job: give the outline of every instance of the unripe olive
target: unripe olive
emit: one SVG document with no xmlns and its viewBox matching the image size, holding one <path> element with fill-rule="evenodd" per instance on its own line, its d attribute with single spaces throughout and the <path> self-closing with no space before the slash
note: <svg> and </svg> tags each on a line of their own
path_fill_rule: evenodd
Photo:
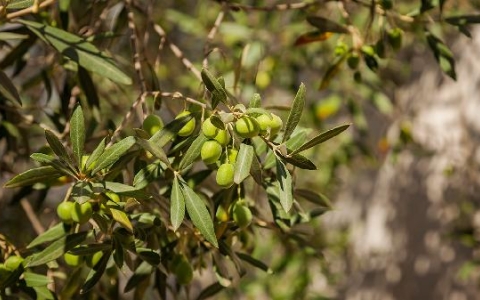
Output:
<svg viewBox="0 0 480 300">
<path fill-rule="evenodd" d="M 214 139 L 221 145 L 223 146 L 227 146 L 230 142 L 230 135 L 228 131 L 226 130 L 219 130 L 219 131 L 215 137 Z"/>
<path fill-rule="evenodd" d="M 193 271 L 192 267 L 186 258 L 183 255 L 178 257 L 174 260 L 174 273 L 177 278 L 178 283 L 185 285 L 190 283 L 193 278 Z"/>
<path fill-rule="evenodd" d="M 148 133 L 153 136 L 155 133 L 162 129 L 164 125 L 162 120 L 159 116 L 152 114 L 150 115 L 149 115 L 144 119 L 142 127 Z"/>
<path fill-rule="evenodd" d="M 219 220 L 221 222 L 227 222 L 229 218 L 228 213 L 225 208 L 221 205 L 219 205 L 218 209 L 217 207 L 216 215 L 215 215 L 217 220 Z"/>
<path fill-rule="evenodd" d="M 3 264 L 0 264 L 0 283 L 1 283 L 9 277 L 12 272 L 6 268 L 7 267 Z"/>
<path fill-rule="evenodd" d="M 270 131 L 270 135 L 272 136 L 276 134 L 282 128 L 283 124 L 283 122 L 280 117 L 274 114 L 270 116 L 266 114 L 263 114 L 255 118 L 258 123 L 260 128 L 260 132 L 261 134 L 265 134 L 269 129 Z"/>
<path fill-rule="evenodd" d="M 91 255 L 86 258 L 87 267 L 88 266 L 91 268 L 93 268 L 100 260 L 103 256 L 103 252 L 101 251 L 99 251 Z"/>
<path fill-rule="evenodd" d="M 16 270 L 22 263 L 24 259 L 22 257 L 14 255 L 10 256 L 9 256 L 4 263 L 6 269 L 12 271 Z"/>
<path fill-rule="evenodd" d="M 74 207 L 74 203 L 72 202 L 70 202 L 66 201 L 68 202 L 63 202 L 58 205 L 56 211 L 59 218 L 63 223 L 69 224 L 73 222 L 72 216 L 72 212 Z"/>
<path fill-rule="evenodd" d="M 230 163 L 225 163 L 227 164 L 222 164 L 219 168 L 216 175 L 216 181 L 219 186 L 223 188 L 227 188 L 233 185 L 234 181 L 234 174 L 235 172 L 234 165 Z"/>
<path fill-rule="evenodd" d="M 387 32 L 388 41 L 391 46 L 394 50 L 397 50 L 401 48 L 402 44 L 403 31 L 399 28 L 394 28 Z"/>
<path fill-rule="evenodd" d="M 72 267 L 76 267 L 82 264 L 84 259 L 83 256 L 77 255 L 72 254 L 67 252 L 68 253 L 65 253 L 63 257 L 66 264 Z"/>
<path fill-rule="evenodd" d="M 203 134 L 208 138 L 214 139 L 220 129 L 214 125 L 212 123 L 210 118 L 208 118 L 202 123 L 202 127 L 201 127 Z"/>
<path fill-rule="evenodd" d="M 360 60 L 360 56 L 355 52 L 353 52 L 348 56 L 347 60 L 347 64 L 349 67 L 349 68 L 353 70 L 357 68 L 359 64 Z"/>
<path fill-rule="evenodd" d="M 250 224 L 252 220 L 252 214 L 250 210 L 247 206 L 242 204 L 236 203 L 233 208 L 233 218 L 236 224 L 241 228 L 245 228 L 250 225 Z"/>
<path fill-rule="evenodd" d="M 258 135 L 260 131 L 260 127 L 257 121 L 253 118 L 251 118 L 247 116 L 243 116 L 235 122 L 235 130 L 238 135 L 243 138 L 251 138 Z"/>
<path fill-rule="evenodd" d="M 205 164 L 212 164 L 216 162 L 217 162 L 221 155 L 222 151 L 222 146 L 215 140 L 208 140 L 202 145 L 201 152 L 201 157 Z"/>
<path fill-rule="evenodd" d="M 238 150 L 234 148 L 228 148 L 226 154 L 227 152 L 227 161 L 232 164 L 236 162 L 236 159 L 238 154 Z"/>
<path fill-rule="evenodd" d="M 73 209 L 71 212 L 71 216 L 72 220 L 78 223 L 82 224 L 88 222 L 88 221 L 91 217 L 93 212 L 92 205 L 88 201 L 80 205 L 77 201 L 74 204 Z"/>
<path fill-rule="evenodd" d="M 193 132 L 195 128 L 196 122 L 195 118 L 193 118 L 187 122 L 178 132 L 178 135 L 181 136 L 190 136 Z M 187 116 L 191 114 L 189 111 L 183 111 L 177 115 L 175 119 L 178 119 L 182 117 Z"/>
</svg>

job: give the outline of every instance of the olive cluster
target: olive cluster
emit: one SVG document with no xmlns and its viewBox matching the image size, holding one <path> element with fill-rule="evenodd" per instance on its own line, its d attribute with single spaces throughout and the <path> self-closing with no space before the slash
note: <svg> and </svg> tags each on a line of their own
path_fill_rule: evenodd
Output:
<svg viewBox="0 0 480 300">
<path fill-rule="evenodd" d="M 86 203 L 81 204 L 77 202 L 68 201 L 64 201 L 57 206 L 57 214 L 59 218 L 63 223 L 68 224 L 77 223 L 82 224 L 88 222 L 91 217 L 93 213 L 93 209 L 91 203 L 87 201 Z"/>
<path fill-rule="evenodd" d="M 202 145 L 201 152 L 201 157 L 205 164 L 210 165 L 220 162 L 216 177 L 216 182 L 220 187 L 225 188 L 232 186 L 234 182 L 235 164 L 238 152 L 234 145 L 231 144 L 232 138 L 228 127 L 233 128 L 234 133 L 241 139 L 246 139 L 261 135 L 271 137 L 277 134 L 283 126 L 283 122 L 280 117 L 274 114 L 261 114 L 256 117 L 247 115 L 243 115 L 237 118 L 234 122 L 228 123 L 224 130 L 213 123 L 211 117 L 206 119 L 202 124 L 201 128 L 203 135 L 209 139 Z M 222 159 L 222 153 L 224 158 Z"/>
</svg>

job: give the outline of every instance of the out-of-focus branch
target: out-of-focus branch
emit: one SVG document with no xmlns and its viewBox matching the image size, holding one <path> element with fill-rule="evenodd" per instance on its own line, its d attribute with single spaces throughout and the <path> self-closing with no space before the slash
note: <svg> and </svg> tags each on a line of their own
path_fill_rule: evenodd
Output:
<svg viewBox="0 0 480 300">
<path fill-rule="evenodd" d="M 4 17 L 8 20 L 26 15 L 32 13 L 37 13 L 40 8 L 44 8 L 53 4 L 57 1 L 55 0 L 48 0 L 41 2 L 38 0 L 36 0 L 33 5 L 27 8 L 14 12 L 8 14 Z"/>
</svg>

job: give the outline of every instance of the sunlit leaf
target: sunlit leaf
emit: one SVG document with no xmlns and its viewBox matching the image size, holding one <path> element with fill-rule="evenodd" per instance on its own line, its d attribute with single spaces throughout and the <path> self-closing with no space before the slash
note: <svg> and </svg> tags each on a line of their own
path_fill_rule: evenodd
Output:
<svg viewBox="0 0 480 300">
<path fill-rule="evenodd" d="M 249 176 L 255 152 L 254 148 L 250 145 L 245 145 L 247 144 L 242 143 L 238 152 L 235 164 L 234 183 L 239 184 Z"/>
<path fill-rule="evenodd" d="M 91 170 L 95 167 L 95 163 L 98 159 L 103 153 L 106 147 L 106 138 L 104 138 L 97 146 L 88 158 L 85 164 L 85 169 L 90 170 Z"/>
<path fill-rule="evenodd" d="M 223 87 L 217 79 L 206 69 L 202 69 L 201 76 L 204 83 L 206 87 L 212 94 L 212 106 L 213 110 L 219 103 L 220 102 L 226 103 L 227 97 L 225 89 Z"/>
<path fill-rule="evenodd" d="M 179 164 L 179 170 L 182 170 L 191 165 L 198 157 L 200 155 L 201 149 L 205 141 L 209 139 L 202 134 L 204 133 L 200 133 L 196 139 L 193 142 L 185 153 L 181 160 Z"/>
<path fill-rule="evenodd" d="M 149 140 L 146 140 L 141 138 L 137 138 L 136 140 L 139 145 L 145 150 L 149 152 L 164 163 L 170 166 L 170 162 L 164 150 L 155 143 Z"/>
<path fill-rule="evenodd" d="M 58 223 L 58 224 L 52 227 L 31 241 L 27 248 L 32 248 L 36 246 L 40 245 L 44 243 L 53 241 L 58 239 L 66 235 L 67 231 L 64 224 L 62 223 Z"/>
<path fill-rule="evenodd" d="M 45 286 L 51 283 L 52 283 L 52 279 L 44 275 L 32 273 L 33 272 L 25 272 L 24 275 L 24 279 L 28 287 L 36 287 Z"/>
<path fill-rule="evenodd" d="M 195 115 L 193 113 L 181 117 L 177 119 L 175 119 L 153 135 L 149 140 L 154 143 L 159 147 L 163 147 L 175 137 L 180 129 L 192 119 Z"/>
<path fill-rule="evenodd" d="M 33 5 L 34 4 L 34 0 L 11 0 L 6 3 L 8 3 L 6 7 L 9 10 L 22 9 L 27 8 Z"/>
<path fill-rule="evenodd" d="M 123 211 L 114 207 L 109 207 L 112 215 L 112 218 L 117 222 L 123 227 L 129 231 L 133 233 L 133 226 L 127 214 Z"/>
<path fill-rule="evenodd" d="M 67 162 L 70 160 L 69 156 L 66 149 L 62 143 L 54 133 L 48 130 L 45 130 L 45 136 L 47 140 L 47 141 L 55 154 L 60 158 Z"/>
</svg>

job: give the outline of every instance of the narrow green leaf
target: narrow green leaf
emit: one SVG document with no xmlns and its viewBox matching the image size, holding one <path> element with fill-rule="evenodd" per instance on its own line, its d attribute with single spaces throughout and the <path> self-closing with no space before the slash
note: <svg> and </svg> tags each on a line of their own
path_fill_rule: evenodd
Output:
<svg viewBox="0 0 480 300">
<path fill-rule="evenodd" d="M 193 223 L 207 240 L 213 245 L 218 248 L 218 242 L 216 238 L 212 219 L 209 212 L 201 198 L 185 183 L 181 181 L 180 188 L 183 194 L 185 200 L 187 211 Z"/>
<path fill-rule="evenodd" d="M 449 76 L 453 79 L 456 80 L 455 62 L 452 51 L 448 47 L 444 42 L 437 37 L 431 32 L 427 31 L 425 34 L 427 39 L 427 42 L 434 55 L 434 56 L 438 63 L 441 69 Z"/>
<path fill-rule="evenodd" d="M 48 277 L 44 275 L 32 273 L 33 272 L 24 272 L 24 279 L 28 287 L 39 287 L 48 285 L 48 284 L 52 283 L 52 280 Z"/>
<path fill-rule="evenodd" d="M 256 259 L 249 255 L 245 253 L 236 252 L 237 256 L 241 259 L 255 267 L 256 267 L 268 273 L 269 274 L 273 274 L 273 271 L 265 264 L 261 261 L 257 259 Z"/>
<path fill-rule="evenodd" d="M 222 290 L 226 288 L 218 282 L 216 282 L 208 286 L 204 289 L 201 292 L 197 297 L 196 300 L 204 300 L 213 296 L 222 291 Z"/>
<path fill-rule="evenodd" d="M 111 243 L 101 243 L 103 244 L 97 243 L 93 243 L 91 244 L 83 245 L 75 247 L 67 252 L 75 255 L 86 256 L 95 254 L 96 252 L 103 251 L 101 252 L 107 251 L 112 249 L 112 247 Z"/>
<path fill-rule="evenodd" d="M 97 160 L 97 165 L 92 169 L 92 175 L 103 169 L 109 168 L 111 166 L 122 156 L 136 143 L 135 137 L 130 136 L 123 139 L 117 143 L 106 149 L 100 156 Z"/>
<path fill-rule="evenodd" d="M 10 79 L 4 72 L 0 70 L 0 97 L 2 97 L 12 102 L 22 105 L 21 99 L 16 88 Z"/>
<path fill-rule="evenodd" d="M 317 168 L 314 163 L 305 157 L 299 154 L 292 154 L 294 155 L 282 156 L 281 156 L 284 161 L 302 169 L 311 170 L 316 170 Z"/>
<path fill-rule="evenodd" d="M 77 160 L 79 166 L 83 171 L 83 166 L 81 166 L 83 153 L 84 153 L 85 133 L 85 123 L 83 111 L 79 104 L 75 109 L 72 115 L 70 122 L 70 136 L 73 152 Z"/>
<path fill-rule="evenodd" d="M 210 118 L 212 124 L 218 128 L 222 130 L 225 130 L 225 124 L 219 116 L 215 115 L 211 115 Z"/>
<path fill-rule="evenodd" d="M 263 185 L 263 181 L 262 168 L 258 159 L 256 155 L 255 154 L 252 160 L 252 163 L 250 171 L 250 173 L 257 184 L 261 186 Z"/>
<path fill-rule="evenodd" d="M 80 294 L 84 294 L 91 290 L 97 283 L 100 280 L 104 273 L 108 262 L 110 257 L 111 252 L 104 252 L 103 255 L 100 260 L 90 271 L 85 282 L 80 291 Z"/>
<path fill-rule="evenodd" d="M 27 39 L 30 37 L 27 35 L 14 33 L 12 32 L 0 32 L 0 39 L 1 41 L 14 40 L 22 40 Z"/>
<path fill-rule="evenodd" d="M 34 0 L 12 0 L 7 2 L 8 3 L 6 7 L 8 9 L 6 10 L 11 10 L 22 9 L 27 8 L 32 6 L 34 2 Z"/>
<path fill-rule="evenodd" d="M 160 264 L 161 260 L 160 255 L 152 249 L 146 248 L 137 248 L 136 250 L 137 254 L 142 260 L 147 262 L 153 266 L 156 266 Z"/>
<path fill-rule="evenodd" d="M 89 232 L 80 232 L 61 237 L 46 248 L 42 251 L 34 254 L 26 259 L 25 267 L 32 267 L 42 265 L 47 263 L 58 258 L 68 251 L 76 246 L 85 240 Z"/>
<path fill-rule="evenodd" d="M 50 290 L 46 286 L 42 286 L 40 287 L 33 287 L 34 291 L 35 289 L 37 299 L 47 300 L 51 300 L 56 299 L 56 298 Z"/>
<path fill-rule="evenodd" d="M 106 138 L 104 138 L 97 146 L 88 158 L 85 164 L 85 169 L 90 170 L 92 170 L 95 166 L 96 165 L 95 163 L 98 159 L 103 153 L 106 147 Z"/>
<path fill-rule="evenodd" d="M 119 195 L 129 196 L 130 197 L 139 198 L 143 199 L 148 198 L 148 194 L 143 191 L 142 189 L 121 183 L 117 182 L 109 181 L 104 181 L 103 183 L 93 184 L 94 187 L 98 189 L 98 188 L 102 188 L 108 190 L 109 190 Z"/>
<path fill-rule="evenodd" d="M 464 15 L 448 17 L 444 18 L 445 22 L 446 22 L 453 25 L 459 26 L 463 26 L 469 24 L 476 24 L 480 23 L 480 14 L 476 14 L 478 15 Z"/>
<path fill-rule="evenodd" d="M 327 88 L 330 84 L 330 83 L 333 79 L 338 74 L 341 69 L 341 67 L 347 57 L 347 55 L 345 54 L 332 63 L 327 70 L 322 78 L 322 80 L 320 84 L 319 90 L 323 90 Z"/>
<path fill-rule="evenodd" d="M 69 162 L 70 159 L 66 149 L 62 143 L 54 133 L 48 130 L 45 130 L 45 136 L 47 140 L 47 141 L 55 154 L 66 162 Z"/>
<path fill-rule="evenodd" d="M 163 147 L 175 137 L 180 129 L 191 120 L 194 116 L 194 114 L 191 114 L 175 119 L 166 125 L 160 130 L 153 135 L 149 140 L 154 143 L 159 147 Z"/>
<path fill-rule="evenodd" d="M 32 241 L 30 243 L 27 247 L 29 249 L 47 242 L 50 242 L 58 239 L 66 235 L 67 231 L 64 224 L 62 223 L 58 223 L 58 224 L 52 227 L 40 235 L 38 236 Z"/>
<path fill-rule="evenodd" d="M 204 142 L 208 140 L 209 139 L 202 134 L 204 133 L 200 133 L 196 139 L 193 142 L 185 153 L 181 160 L 179 164 L 179 170 L 182 170 L 189 166 L 197 159 L 200 154 L 202 146 L 203 146 Z"/>
<path fill-rule="evenodd" d="M 133 182 L 133 186 L 137 189 L 141 189 L 145 187 L 151 182 L 155 180 L 160 177 L 162 170 L 161 165 L 162 164 L 158 161 L 148 165 L 140 170 L 139 171 L 135 176 Z"/>
<path fill-rule="evenodd" d="M 32 185 L 36 183 L 46 181 L 60 177 L 65 174 L 61 172 L 50 166 L 43 166 L 36 168 L 30 169 L 14 177 L 7 182 L 4 186 L 6 188 L 12 188 L 25 186 Z"/>
<path fill-rule="evenodd" d="M 55 162 L 56 158 L 50 155 L 49 155 L 42 153 L 34 153 L 29 157 L 36 161 L 42 164 L 51 164 L 54 160 Z"/>
<path fill-rule="evenodd" d="M 167 156 L 163 149 L 164 148 L 159 147 L 158 144 L 155 143 L 149 140 L 142 139 L 137 137 L 136 141 L 143 149 L 149 152 L 157 158 L 167 165 L 170 165 L 170 161 L 169 161 Z"/>
<path fill-rule="evenodd" d="M 299 153 L 313 147 L 326 141 L 334 137 L 347 129 L 350 125 L 351 124 L 346 124 L 331 129 L 324 132 L 318 135 L 307 142 L 295 150 L 290 153 L 289 156 Z"/>
<path fill-rule="evenodd" d="M 306 189 L 295 189 L 293 194 L 297 197 L 301 197 L 309 201 L 322 207 L 325 207 L 331 209 L 332 207 L 331 203 L 327 197 L 322 194 L 314 192 L 314 191 Z"/>
<path fill-rule="evenodd" d="M 94 193 L 93 188 L 91 183 L 86 181 L 77 181 L 72 188 L 71 197 L 72 199 L 80 204 L 82 204 L 88 201 L 93 198 L 94 198 Z"/>
<path fill-rule="evenodd" d="M 174 232 L 178 229 L 183 221 L 185 214 L 185 201 L 183 193 L 181 191 L 179 181 L 177 176 L 175 176 L 173 182 L 171 194 L 170 213 L 170 218 Z"/>
<path fill-rule="evenodd" d="M 253 160 L 255 153 L 253 146 L 242 143 L 239 150 L 235 164 L 234 183 L 239 184 L 245 179 L 249 176 Z"/>
<path fill-rule="evenodd" d="M 98 49 L 92 44 L 80 37 L 67 32 L 61 29 L 35 22 L 23 19 L 17 21 L 23 24 L 36 35 L 54 47 L 58 52 L 67 57 L 86 69 L 121 84 L 129 85 L 133 82 L 130 77 L 122 72 L 114 63 L 111 57 Z"/>
<path fill-rule="evenodd" d="M 279 184 L 279 199 L 283 209 L 287 212 L 290 210 L 293 203 L 292 183 L 292 179 L 290 174 L 283 162 L 277 158 L 276 162 L 277 176 L 277 180 Z"/>
<path fill-rule="evenodd" d="M 220 102 L 226 103 L 226 99 L 227 99 L 225 90 L 219 81 L 206 69 L 202 69 L 201 76 L 204 83 L 206 87 L 212 94 L 212 109 L 214 109 L 218 104 Z"/>
<path fill-rule="evenodd" d="M 303 110 L 305 103 L 305 85 L 302 83 L 300 86 L 298 91 L 295 97 L 285 126 L 285 130 L 282 142 L 284 142 L 289 139 L 290 136 L 293 132 L 300 120 Z"/>
</svg>

